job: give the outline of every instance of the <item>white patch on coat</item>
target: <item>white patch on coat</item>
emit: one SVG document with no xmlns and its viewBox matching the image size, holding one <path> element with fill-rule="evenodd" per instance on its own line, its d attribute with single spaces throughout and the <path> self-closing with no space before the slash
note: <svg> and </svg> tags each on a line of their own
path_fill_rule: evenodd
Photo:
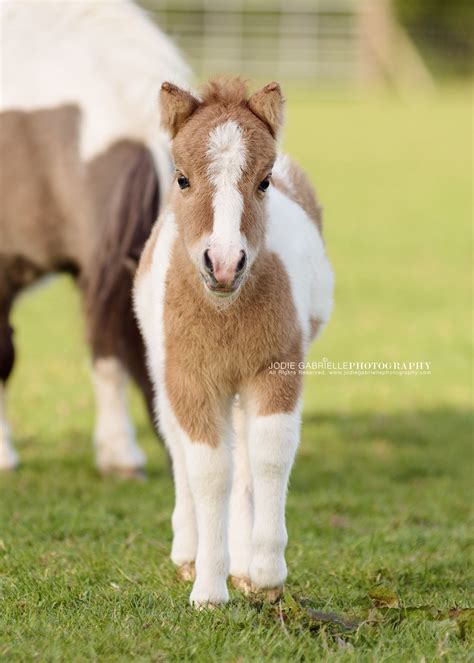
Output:
<svg viewBox="0 0 474 663">
<path fill-rule="evenodd" d="M 116 469 L 141 469 L 145 464 L 146 460 L 144 454 L 137 444 L 134 429 L 128 414 L 127 389 L 128 377 L 121 363 L 114 357 L 98 358 L 94 363 L 92 372 L 96 403 L 96 423 L 94 435 L 94 443 L 96 451 L 96 460 L 98 468 L 103 471 L 110 471 Z"/>
<path fill-rule="evenodd" d="M 0 381 L 0 470 L 10 470 L 15 468 L 19 462 L 18 456 L 11 442 L 10 428 L 7 420 L 6 411 L 6 386 Z"/>
<path fill-rule="evenodd" d="M 268 193 L 266 245 L 268 249 L 276 253 L 284 264 L 290 281 L 293 300 L 298 316 L 299 325 L 303 332 L 304 350 L 306 352 L 310 338 L 310 320 L 320 320 L 320 332 L 328 321 L 333 307 L 334 276 L 332 268 L 326 254 L 321 236 L 314 222 L 299 205 L 275 187 L 270 187 Z"/>
<path fill-rule="evenodd" d="M 214 189 L 212 202 L 214 214 L 214 221 L 213 230 L 210 240 L 211 244 L 219 246 L 228 253 L 233 249 L 238 251 L 243 248 L 243 240 L 240 230 L 243 207 L 243 197 L 238 187 L 246 162 L 246 149 L 241 129 L 237 122 L 230 120 L 214 128 L 210 133 L 207 154 L 209 159 L 208 174 Z"/>
<path fill-rule="evenodd" d="M 145 341 L 149 373 L 159 395 L 160 389 L 156 382 L 164 380 L 165 350 L 164 323 L 164 306 L 165 300 L 166 278 L 170 263 L 172 250 L 177 236 L 177 230 L 174 213 L 166 209 L 157 222 L 160 226 L 158 239 L 155 244 L 149 268 L 135 283 L 134 290 L 134 307 L 137 320 Z M 146 254 L 146 246 L 142 254 Z M 153 235 L 148 241 L 153 241 Z"/>
<path fill-rule="evenodd" d="M 84 160 L 88 160 L 104 151 L 117 140 L 128 138 L 144 142 L 152 150 L 164 188 L 169 184 L 171 173 L 168 155 L 168 139 L 160 128 L 157 94 L 163 80 L 171 80 L 180 85 L 187 85 L 189 69 L 169 38 L 130 0 L 115 0 L 111 2 L 95 0 L 86 2 L 0 2 L 2 46 L 2 83 L 0 87 L 0 109 L 32 111 L 70 104 L 78 105 L 82 112 L 80 152 Z"/>
</svg>

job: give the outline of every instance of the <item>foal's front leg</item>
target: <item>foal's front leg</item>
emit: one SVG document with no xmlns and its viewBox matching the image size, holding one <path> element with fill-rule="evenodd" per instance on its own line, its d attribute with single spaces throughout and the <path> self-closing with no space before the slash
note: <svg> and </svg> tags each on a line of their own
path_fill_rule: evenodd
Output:
<svg viewBox="0 0 474 663">
<path fill-rule="evenodd" d="M 278 598 L 287 576 L 287 568 L 284 555 L 287 542 L 287 533 L 285 521 L 286 494 L 289 477 L 299 440 L 300 428 L 300 406 L 296 405 L 295 409 L 291 412 L 260 415 L 258 412 L 250 417 L 249 426 L 249 451 L 250 463 L 253 480 L 254 512 L 254 520 L 252 538 L 252 552 L 249 573 L 254 590 L 262 590 L 270 600 Z"/>
<path fill-rule="evenodd" d="M 229 570 L 229 559 L 227 537 L 228 502 L 230 490 L 231 459 L 229 446 L 222 440 L 217 447 L 212 447 L 205 443 L 193 442 L 189 439 L 185 451 L 189 482 L 194 499 L 198 536 L 198 545 L 195 565 L 196 577 L 189 601 L 197 607 L 204 606 L 212 607 L 227 602 L 229 598 L 227 586 L 227 578 Z"/>
<path fill-rule="evenodd" d="M 249 571 L 251 557 L 251 545 L 253 521 L 253 510 L 252 479 L 248 451 L 248 420 L 244 398 L 240 396 L 233 409 L 234 434 L 233 438 L 232 457 L 233 461 L 232 482 L 230 501 L 229 529 L 230 572 L 233 586 L 247 594 L 250 590 Z"/>
</svg>

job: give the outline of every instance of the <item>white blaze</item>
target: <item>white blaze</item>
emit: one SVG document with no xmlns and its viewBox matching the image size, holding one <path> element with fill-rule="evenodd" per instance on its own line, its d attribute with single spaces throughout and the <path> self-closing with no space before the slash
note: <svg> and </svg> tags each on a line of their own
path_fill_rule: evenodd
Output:
<svg viewBox="0 0 474 663">
<path fill-rule="evenodd" d="M 241 128 L 235 121 L 230 120 L 214 128 L 209 135 L 209 145 L 207 153 L 209 160 L 208 172 L 210 180 L 214 187 L 213 203 L 214 217 L 213 233 L 210 241 L 230 253 L 241 248 L 243 244 L 240 229 L 243 206 L 243 198 L 238 186 L 241 177 L 246 163 L 246 149 Z"/>
</svg>

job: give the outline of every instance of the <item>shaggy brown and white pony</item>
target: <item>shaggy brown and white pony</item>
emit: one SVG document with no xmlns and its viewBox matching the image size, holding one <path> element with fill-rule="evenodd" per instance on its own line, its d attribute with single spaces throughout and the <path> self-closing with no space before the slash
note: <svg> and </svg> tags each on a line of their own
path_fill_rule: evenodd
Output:
<svg viewBox="0 0 474 663">
<path fill-rule="evenodd" d="M 240 80 L 210 82 L 199 98 L 166 82 L 161 91 L 161 121 L 171 135 L 176 174 L 172 191 L 141 257 L 135 284 L 135 307 L 147 349 L 150 372 L 156 391 L 156 414 L 173 461 L 176 501 L 172 519 L 173 530 L 172 559 L 188 578 L 196 570 L 190 601 L 197 606 L 221 604 L 228 600 L 226 581 L 229 570 L 237 588 L 260 590 L 271 599 L 277 597 L 288 574 L 284 556 L 286 544 L 285 502 L 288 479 L 299 441 L 301 408 L 302 366 L 310 342 L 326 323 L 332 308 L 333 276 L 321 236 L 321 210 L 306 176 L 291 160 L 278 154 L 277 139 L 282 122 L 283 102 L 279 86 L 273 82 L 249 97 Z M 287 374 L 271 369 L 276 362 L 289 366 Z"/>
<path fill-rule="evenodd" d="M 158 30 L 133 3 L 126 0 L 44 3 L 20 0 L 1 3 L 2 62 L 0 124 L 0 469 L 11 469 L 19 462 L 11 441 L 5 406 L 5 384 L 13 368 L 14 346 L 9 318 L 15 298 L 23 289 L 50 272 L 69 272 L 75 277 L 82 293 L 93 360 L 93 378 L 97 407 L 95 439 L 98 466 L 103 472 L 138 473 L 145 462 L 128 416 L 125 390 L 128 375 L 133 377 L 151 405 L 151 387 L 146 371 L 142 342 L 132 313 L 131 296 L 132 275 L 157 215 L 159 201 L 170 184 L 172 175 L 168 139 L 160 130 L 156 109 L 156 95 L 164 78 L 186 82 L 189 70 L 167 37 Z"/>
</svg>

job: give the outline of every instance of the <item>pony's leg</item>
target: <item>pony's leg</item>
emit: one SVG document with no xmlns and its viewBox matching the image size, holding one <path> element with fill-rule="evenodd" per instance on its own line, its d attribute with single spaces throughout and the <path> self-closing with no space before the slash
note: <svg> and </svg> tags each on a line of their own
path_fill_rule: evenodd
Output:
<svg viewBox="0 0 474 663">
<path fill-rule="evenodd" d="M 164 389 L 158 394 L 159 400 L 160 427 L 162 431 L 171 456 L 175 491 L 175 504 L 172 516 L 173 539 L 171 555 L 171 559 L 178 568 L 178 572 L 183 580 L 193 580 L 195 573 L 194 567 L 197 547 L 197 530 L 193 498 L 189 483 L 183 446 L 184 442 L 182 433 L 177 423 L 165 396 Z"/>
<path fill-rule="evenodd" d="M 231 479 L 231 450 L 227 440 L 222 439 L 216 446 L 201 442 L 194 442 L 188 439 L 184 447 L 189 484 L 193 495 L 197 523 L 198 541 L 196 560 L 196 577 L 190 597 L 190 603 L 196 607 L 211 607 L 228 602 L 227 578 L 229 570 L 229 559 L 227 542 L 228 516 L 228 507 Z"/>
<path fill-rule="evenodd" d="M 228 509 L 231 484 L 231 450 L 230 445 L 232 432 L 230 404 L 223 406 L 215 401 L 215 396 L 207 393 L 198 377 L 188 373 L 181 375 L 177 366 L 173 374 L 175 393 L 179 393 L 179 400 L 170 401 L 170 406 L 179 424 L 179 436 L 182 442 L 188 483 L 193 499 L 197 531 L 197 546 L 195 562 L 196 576 L 189 602 L 196 607 L 211 607 L 228 601 L 227 577 L 229 570 L 229 558 L 227 541 L 228 527 Z M 160 385 L 159 399 L 163 400 L 164 385 Z M 159 409 L 161 427 L 163 412 Z"/>
<path fill-rule="evenodd" d="M 233 465 L 232 485 L 230 501 L 229 530 L 230 572 L 232 583 L 236 588 L 248 593 L 251 589 L 249 577 L 249 570 L 251 558 L 251 544 L 253 520 L 253 503 L 251 471 L 248 452 L 248 423 L 245 410 L 245 404 L 240 396 L 239 401 L 235 403 L 233 412 L 234 420 Z"/>
<path fill-rule="evenodd" d="M 203 435 L 199 435 L 199 441 L 193 441 L 178 422 L 174 407 L 169 403 L 164 381 L 161 381 L 158 397 L 158 412 L 160 427 L 164 435 L 166 444 L 172 456 L 176 495 L 176 501 L 173 516 L 173 535 L 172 559 L 178 566 L 188 566 L 188 578 L 195 570 L 195 580 L 189 602 L 197 607 L 208 607 L 224 603 L 228 600 L 227 579 L 229 564 L 227 541 L 227 521 L 231 474 L 231 451 L 228 436 L 220 440 L 206 432 L 212 430 L 216 432 L 217 428 L 212 407 L 206 407 L 206 395 L 201 392 L 198 383 L 188 384 L 188 389 L 183 390 L 180 401 L 187 411 L 195 413 L 195 419 L 201 419 Z M 192 560 L 196 563 L 192 570 Z"/>
<path fill-rule="evenodd" d="M 118 474 L 124 476 L 143 476 L 143 469 L 146 460 L 144 454 L 137 443 L 133 425 L 129 417 L 128 408 L 127 389 L 128 377 L 121 363 L 116 357 L 96 357 L 93 366 L 93 382 L 97 409 L 94 439 L 97 466 L 101 472 Z"/>
<path fill-rule="evenodd" d="M 6 412 L 6 383 L 12 371 L 14 362 L 14 347 L 12 337 L 13 331 L 8 322 L 8 316 L 2 316 L 0 319 L 0 471 L 13 469 L 17 466 L 19 461 L 18 456 L 12 444 Z"/>
<path fill-rule="evenodd" d="M 259 591 L 270 600 L 276 600 L 280 595 L 287 576 L 287 568 L 284 555 L 287 542 L 287 534 L 285 522 L 285 509 L 288 480 L 298 444 L 300 431 L 300 405 L 293 412 L 270 414 L 266 416 L 252 415 L 249 421 L 249 453 L 254 492 L 254 518 L 252 540 L 252 552 L 249 573 L 254 591 Z"/>
</svg>

